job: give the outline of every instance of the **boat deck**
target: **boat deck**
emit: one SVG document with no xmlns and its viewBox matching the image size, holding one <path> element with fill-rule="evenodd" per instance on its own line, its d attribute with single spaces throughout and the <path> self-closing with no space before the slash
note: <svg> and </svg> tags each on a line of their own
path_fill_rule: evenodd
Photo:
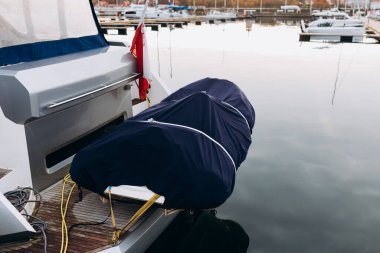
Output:
<svg viewBox="0 0 380 253">
<path fill-rule="evenodd" d="M 78 192 L 76 186 L 69 203 L 66 220 L 68 228 L 74 224 L 81 223 L 96 223 L 106 220 L 105 224 L 95 225 L 77 226 L 72 229 L 69 234 L 69 243 L 67 252 L 94 252 L 111 247 L 108 242 L 107 236 L 112 230 L 111 218 L 109 217 L 110 211 L 109 203 L 103 203 L 99 195 L 83 189 L 83 200 L 78 203 Z M 52 187 L 42 192 L 43 201 L 39 208 L 38 213 L 34 215 L 47 223 L 47 227 L 46 232 L 48 245 L 47 252 L 51 253 L 60 251 L 61 243 L 61 222 L 60 205 L 62 181 Z M 0 253 L 11 252 L 36 253 L 44 252 L 44 241 L 41 235 L 30 241 L 0 245 Z M 118 229 L 123 226 L 142 205 L 136 202 L 128 202 L 114 201 L 113 206 Z M 153 206 L 149 212 L 130 229 L 130 233 L 150 214 L 157 208 Z"/>
<path fill-rule="evenodd" d="M 0 168 L 0 180 L 2 178 L 10 172 L 12 171 Z"/>
</svg>

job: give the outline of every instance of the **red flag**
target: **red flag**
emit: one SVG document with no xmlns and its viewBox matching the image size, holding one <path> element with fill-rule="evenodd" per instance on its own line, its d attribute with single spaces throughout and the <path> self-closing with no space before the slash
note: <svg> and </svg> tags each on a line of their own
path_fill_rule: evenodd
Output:
<svg viewBox="0 0 380 253">
<path fill-rule="evenodd" d="M 139 96 L 141 100 L 146 100 L 147 91 L 149 87 L 149 83 L 148 79 L 144 76 L 144 60 L 143 62 L 144 54 L 144 22 L 142 22 L 138 27 L 135 32 L 135 34 L 132 42 L 131 49 L 132 54 L 136 57 L 137 61 L 137 69 L 140 74 L 141 72 L 141 75 L 139 79 Z"/>
</svg>

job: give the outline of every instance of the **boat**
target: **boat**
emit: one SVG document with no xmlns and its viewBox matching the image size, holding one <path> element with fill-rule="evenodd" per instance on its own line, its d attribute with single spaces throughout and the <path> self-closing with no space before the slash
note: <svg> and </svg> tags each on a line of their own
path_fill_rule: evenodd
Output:
<svg viewBox="0 0 380 253">
<path fill-rule="evenodd" d="M 319 40 L 338 41 L 342 41 L 343 36 L 348 39 L 343 39 L 343 41 L 358 42 L 362 42 L 365 34 L 365 22 L 361 20 L 350 17 L 345 13 L 338 10 L 332 10 L 324 12 L 313 13 L 314 17 L 318 17 L 319 18 L 306 24 L 302 19 L 301 22 L 301 32 L 313 35 L 315 39 Z"/>
<path fill-rule="evenodd" d="M 131 3 L 128 7 L 123 10 L 123 15 L 127 18 L 140 18 L 142 13 L 144 9 L 144 5 L 142 4 L 135 4 Z M 148 7 L 147 12 L 152 11 L 155 9 L 151 7 Z"/>
<path fill-rule="evenodd" d="M 367 26 L 371 29 L 377 33 L 380 33 L 380 11 L 373 11 L 368 15 L 367 20 Z"/>
<path fill-rule="evenodd" d="M 251 141 L 251 134 L 255 119 L 254 109 L 245 95 L 238 86 L 229 81 L 213 78 L 206 78 L 188 85 L 173 93 L 158 104 L 127 120 L 108 134 L 78 152 L 71 166 L 70 175 L 77 184 L 82 186 L 101 195 L 109 185 L 123 185 L 144 186 L 165 198 L 163 206 L 170 209 L 211 209 L 219 206 L 226 201 L 233 191 L 236 173 L 241 163 L 245 160 Z"/>
<path fill-rule="evenodd" d="M 169 1 L 167 5 L 168 8 L 173 10 L 174 11 L 188 11 L 193 9 L 189 6 L 180 5 L 176 5 L 173 3 Z"/>
<path fill-rule="evenodd" d="M 299 6 L 295 5 L 283 5 L 285 6 L 280 6 L 280 10 L 281 10 L 286 13 L 299 13 L 301 10 Z"/>
<path fill-rule="evenodd" d="M 234 19 L 237 17 L 237 13 L 233 10 L 227 9 L 227 4 L 226 0 L 224 0 L 224 4 L 223 11 L 217 10 L 217 1 L 215 0 L 215 7 L 206 14 L 206 18 L 211 19 L 218 19 L 222 20 L 229 19 Z"/>
<path fill-rule="evenodd" d="M 189 17 L 189 15 L 186 10 L 176 11 L 170 9 L 168 5 L 157 5 L 154 7 L 147 7 L 145 17 L 150 19 L 167 18 L 185 18 Z M 144 5 L 139 4 L 135 4 L 131 3 L 128 7 L 124 9 L 123 13 L 124 17 L 132 19 L 137 19 L 141 17 L 142 12 L 144 9 Z"/>
<path fill-rule="evenodd" d="M 237 17 L 236 12 L 232 11 L 222 11 L 224 12 L 217 10 L 211 10 L 207 13 L 206 18 L 211 19 L 232 19 Z"/>
<path fill-rule="evenodd" d="M 312 16 L 313 19 L 321 19 L 319 18 L 326 19 L 332 19 L 330 18 L 339 19 L 350 19 L 349 15 L 345 12 L 340 11 L 338 8 L 331 8 L 333 9 L 322 11 L 313 11 Z"/>
<path fill-rule="evenodd" d="M 146 18 L 153 19 L 164 18 L 169 18 L 173 17 L 171 12 L 167 9 L 165 9 L 151 8 L 146 13 Z"/>
<path fill-rule="evenodd" d="M 119 5 L 109 5 L 105 6 L 94 6 L 95 12 L 99 14 L 98 16 L 121 16 L 123 12 L 126 7 L 122 5 L 118 6 Z"/>
<path fill-rule="evenodd" d="M 309 23 L 302 28 L 303 31 L 309 33 L 322 33 L 335 34 L 348 35 L 346 34 L 355 35 L 362 35 L 365 33 L 364 22 L 359 20 L 351 19 L 344 20 L 334 19 L 319 19 Z"/>
<path fill-rule="evenodd" d="M 378 10 L 373 12 L 372 12 L 368 14 L 368 19 L 379 21 L 380 19 L 380 11 Z"/>
<path fill-rule="evenodd" d="M 57 252 L 62 244 L 61 252 L 81 252 L 85 251 L 102 252 L 143 252 L 157 236 L 161 233 L 174 217 L 165 215 L 165 210 L 158 205 L 153 207 L 131 227 L 127 237 L 121 237 L 115 245 L 111 245 L 107 238 L 108 231 L 112 231 L 112 223 L 109 217 L 110 204 L 101 201 L 98 195 L 85 189 L 72 188 L 72 196 L 66 205 L 71 207 L 66 213 L 66 222 L 62 223 L 61 210 L 61 190 L 73 159 L 77 151 L 105 134 L 148 106 L 148 101 L 140 98 L 136 84 L 141 76 L 135 58 L 130 51 L 130 47 L 123 44 L 106 41 L 100 30 L 91 1 L 81 0 L 52 1 L 49 5 L 41 0 L 29 2 L 0 2 L 1 35 L 0 44 L 0 225 L 0 252 Z M 130 200 L 114 204 L 113 209 L 117 215 L 116 226 L 126 222 L 141 206 L 140 202 Z M 149 102 L 155 105 L 169 94 L 168 88 L 152 75 L 149 92 Z M 62 232 L 70 230 L 70 242 L 61 243 Z M 118 193 L 121 199 L 126 191 L 121 187 Z M 19 205 L 10 199 L 21 201 Z"/>
<path fill-rule="evenodd" d="M 70 0 L 53 2 L 48 5 L 42 0 L 30 2 L 0 2 L 0 17 L 2 21 L 0 49 L 0 252 L 144 252 L 177 215 L 167 208 L 214 208 L 224 202 L 232 193 L 237 169 L 246 156 L 249 147 L 255 118 L 253 108 L 246 97 L 236 85 L 226 80 L 207 79 L 196 82 L 169 95 L 169 89 L 145 68 L 142 61 L 147 62 L 141 47 L 146 44 L 141 25 L 137 29 L 134 41 L 131 46 L 118 42 L 107 41 L 102 34 L 91 2 L 86 0 Z M 91 177 L 83 177 L 83 173 L 92 167 L 81 166 L 90 160 L 100 171 L 95 180 L 100 184 L 91 185 Z M 204 124 L 204 117 L 189 121 L 189 115 L 197 116 L 194 112 L 194 105 L 210 107 L 203 113 L 211 124 Z M 158 179 L 132 166 L 147 169 L 162 176 Z M 135 141 L 123 143 L 125 149 L 118 149 L 118 142 L 136 137 Z M 179 162 L 187 163 L 187 171 L 191 178 L 183 177 L 183 168 Z M 150 148 L 149 152 L 156 157 L 147 163 L 145 153 Z M 94 147 L 101 147 L 101 154 L 89 153 Z M 168 152 L 162 157 L 165 149 L 181 155 L 180 159 Z M 119 151 L 118 159 L 113 160 L 114 153 L 108 147 Z M 125 176 L 126 171 L 139 174 L 139 177 Z M 107 168 L 103 167 L 105 161 L 97 160 L 101 157 L 108 159 Z M 157 164 L 165 165 L 163 171 L 157 170 Z M 127 170 L 123 169 L 124 164 L 132 164 Z M 165 180 L 165 176 L 171 174 L 172 180 Z M 183 119 L 188 125 L 180 125 Z M 196 153 L 191 147 L 199 147 Z M 114 173 L 117 166 L 122 169 Z M 182 188 L 182 192 L 171 189 Z M 143 10 L 141 23 L 145 14 Z M 34 12 L 37 8 L 38 17 Z"/>
<path fill-rule="evenodd" d="M 187 10 L 178 10 L 174 11 L 171 11 L 171 17 L 174 18 L 180 18 L 178 19 L 184 18 L 184 19 L 193 17 L 192 13 L 191 15 Z"/>
</svg>

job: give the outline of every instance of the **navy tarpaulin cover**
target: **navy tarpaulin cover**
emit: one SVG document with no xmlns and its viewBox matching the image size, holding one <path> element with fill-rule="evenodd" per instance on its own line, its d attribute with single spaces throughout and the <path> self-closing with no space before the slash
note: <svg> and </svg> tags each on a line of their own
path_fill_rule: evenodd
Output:
<svg viewBox="0 0 380 253">
<path fill-rule="evenodd" d="M 239 112 L 243 114 L 249 125 L 251 130 L 253 128 L 255 120 L 255 113 L 253 108 L 245 94 L 240 89 L 237 85 L 227 80 L 218 79 L 214 78 L 206 78 L 192 83 L 182 88 L 168 96 L 168 97 L 162 101 L 168 101 L 177 100 L 185 97 L 198 91 L 204 91 L 208 94 L 234 107 L 239 110 Z"/>
<path fill-rule="evenodd" d="M 157 105 L 146 110 L 134 117 L 127 120 L 121 125 L 104 137 L 80 151 L 75 157 L 70 172 L 73 180 L 82 186 L 102 195 L 107 186 L 129 185 L 146 186 L 152 191 L 165 197 L 164 206 L 174 208 L 213 208 L 222 204 L 233 192 L 236 170 L 245 158 L 251 142 L 251 132 L 255 117 L 253 108 L 239 88 L 231 82 L 215 79 L 204 79 L 177 91 Z M 200 84 L 199 90 L 195 87 Z M 221 91 L 216 87 L 220 85 Z"/>
</svg>

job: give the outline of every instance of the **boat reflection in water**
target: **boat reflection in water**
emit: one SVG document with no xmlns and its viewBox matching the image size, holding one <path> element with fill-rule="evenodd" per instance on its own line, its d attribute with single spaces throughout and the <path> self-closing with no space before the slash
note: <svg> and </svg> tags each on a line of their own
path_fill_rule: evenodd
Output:
<svg viewBox="0 0 380 253">
<path fill-rule="evenodd" d="M 249 237 L 240 224 L 232 220 L 223 220 L 216 217 L 216 210 L 198 211 L 188 211 L 180 213 L 160 236 L 150 247 L 145 253 L 159 253 L 163 252 L 182 253 L 193 253 L 197 252 L 202 253 L 210 252 L 227 253 L 233 252 L 236 253 L 246 253 L 249 245 Z"/>
</svg>

